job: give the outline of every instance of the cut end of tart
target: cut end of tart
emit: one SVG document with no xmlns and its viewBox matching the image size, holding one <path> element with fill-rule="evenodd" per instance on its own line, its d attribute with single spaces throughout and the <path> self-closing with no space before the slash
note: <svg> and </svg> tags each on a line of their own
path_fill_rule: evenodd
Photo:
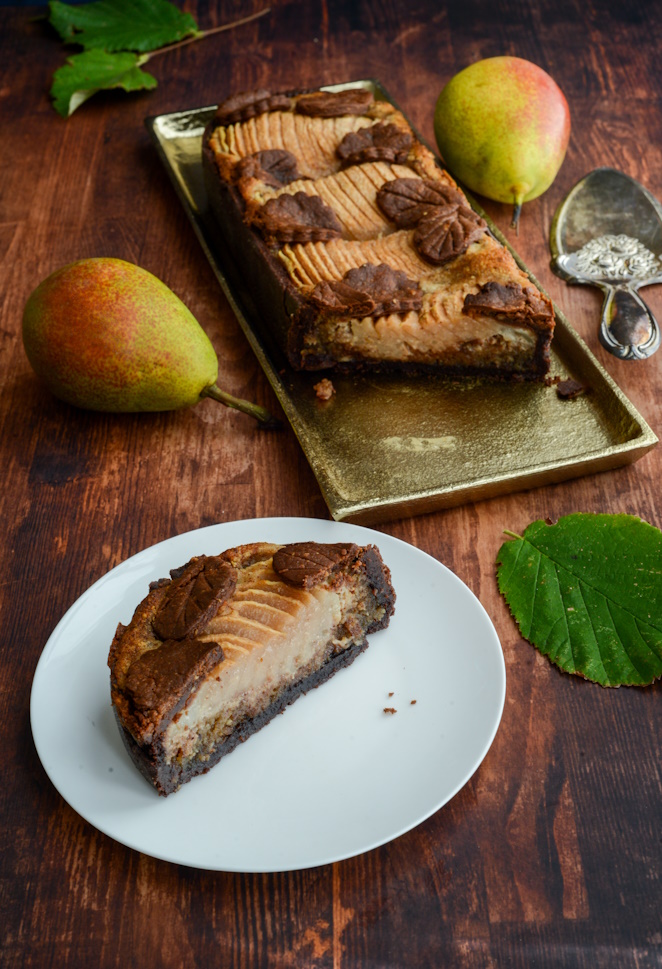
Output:
<svg viewBox="0 0 662 969">
<path fill-rule="evenodd" d="M 366 648 L 368 635 L 388 625 L 396 600 L 388 569 L 375 546 L 305 542 L 282 546 L 259 543 L 231 549 L 218 556 L 196 558 L 171 574 L 171 580 L 153 584 L 148 595 L 138 606 L 129 626 L 119 626 L 109 654 L 112 704 L 124 743 L 136 766 L 161 795 L 167 795 L 198 774 L 205 773 L 225 755 L 258 730 L 305 692 L 323 683 Z"/>
</svg>

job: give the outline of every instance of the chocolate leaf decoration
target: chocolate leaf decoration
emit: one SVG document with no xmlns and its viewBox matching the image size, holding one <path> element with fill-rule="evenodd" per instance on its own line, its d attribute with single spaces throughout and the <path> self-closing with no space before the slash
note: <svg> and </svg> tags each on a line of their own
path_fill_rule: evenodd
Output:
<svg viewBox="0 0 662 969">
<path fill-rule="evenodd" d="M 514 539 L 503 544 L 497 556 L 498 585 L 523 636 L 560 668 L 605 686 L 648 685 L 662 675 L 662 532 L 637 517 L 625 514 L 577 514 L 566 515 L 553 525 L 540 520 L 529 525 L 522 536 L 507 532 Z"/>
<path fill-rule="evenodd" d="M 322 309 L 331 311 L 334 315 L 349 319 L 363 318 L 375 315 L 377 306 L 373 297 L 367 292 L 354 287 L 344 281 L 322 281 L 317 284 L 310 294 L 310 300 Z"/>
<path fill-rule="evenodd" d="M 382 160 L 393 163 L 401 163 L 405 162 L 413 141 L 411 133 L 395 124 L 379 122 L 353 132 L 348 132 L 341 141 L 336 150 L 337 156 L 347 165 L 361 164 L 365 162 Z"/>
<path fill-rule="evenodd" d="M 341 281 L 322 281 L 315 286 L 310 295 L 312 301 L 342 317 L 351 318 L 387 315 L 391 313 L 405 313 L 411 310 L 421 310 L 423 293 L 417 281 L 409 279 L 403 271 L 394 269 L 386 264 L 375 265 L 367 263 L 360 267 L 346 271 Z"/>
<path fill-rule="evenodd" d="M 298 168 L 298 159 L 290 152 L 283 149 L 266 149 L 244 157 L 238 162 L 234 171 L 235 176 L 238 180 L 256 178 L 273 187 L 279 188 L 301 178 Z"/>
<path fill-rule="evenodd" d="M 164 729 L 185 702 L 197 682 L 224 660 L 224 653 L 221 644 L 193 639 L 166 640 L 156 648 L 148 650 L 132 663 L 127 673 L 125 688 L 135 714 L 140 722 L 144 740 L 149 742 L 156 728 Z"/>
<path fill-rule="evenodd" d="M 252 220 L 260 229 L 269 243 L 278 242 L 304 243 L 314 241 L 323 241 L 340 237 L 342 230 L 340 223 L 334 211 L 318 195 L 308 195 L 302 191 L 291 195 L 286 193 L 267 201 L 254 212 Z"/>
<path fill-rule="evenodd" d="M 513 323 L 542 322 L 547 319 L 551 325 L 554 319 L 554 313 L 551 301 L 532 287 L 523 288 L 520 284 L 513 281 L 503 284 L 491 281 L 481 286 L 477 294 L 469 294 L 465 297 L 463 311 L 469 316 L 478 316 L 484 313 L 501 318 Z"/>
<path fill-rule="evenodd" d="M 486 229 L 485 221 L 470 209 L 465 207 L 453 209 L 449 208 L 439 208 L 436 213 L 421 220 L 414 231 L 413 242 L 418 253 L 427 261 L 435 265 L 441 265 L 461 254 L 475 241 L 482 236 Z"/>
<path fill-rule="evenodd" d="M 273 569 L 280 578 L 292 585 L 309 589 L 324 579 L 328 574 L 342 566 L 359 548 L 353 543 L 322 544 L 314 542 L 300 542 L 281 547 L 273 556 Z"/>
<path fill-rule="evenodd" d="M 228 98 L 219 104 L 213 120 L 220 125 L 226 125 L 248 120 L 253 117 L 270 111 L 283 110 L 288 110 L 291 105 L 290 97 L 280 94 L 272 95 L 270 91 L 263 88 L 251 91 L 238 93 Z"/>
<path fill-rule="evenodd" d="M 413 178 L 398 178 L 386 182 L 379 188 L 376 198 L 377 203 L 383 214 L 401 228 L 409 228 L 417 225 L 420 220 L 434 214 L 449 214 L 461 206 L 466 206 L 466 201 L 460 192 L 451 186 L 431 179 Z"/>
<path fill-rule="evenodd" d="M 299 97 L 296 104 L 296 111 L 305 115 L 315 117 L 333 117 L 347 115 L 363 115 L 370 108 L 374 101 L 374 97 L 371 91 L 361 88 L 352 88 L 344 91 L 332 92 L 318 91 Z"/>
<path fill-rule="evenodd" d="M 181 574 L 177 573 L 170 585 L 153 621 L 154 632 L 163 640 L 176 640 L 193 635 L 201 630 L 216 614 L 222 603 L 232 595 L 236 587 L 237 573 L 231 565 L 217 557 L 202 556 L 191 561 Z"/>
</svg>

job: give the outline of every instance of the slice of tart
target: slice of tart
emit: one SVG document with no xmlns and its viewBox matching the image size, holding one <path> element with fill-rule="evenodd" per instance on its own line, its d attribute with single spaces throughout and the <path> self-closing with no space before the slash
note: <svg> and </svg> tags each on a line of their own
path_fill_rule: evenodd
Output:
<svg viewBox="0 0 662 969">
<path fill-rule="evenodd" d="M 275 95 L 265 90 L 238 94 L 222 102 L 203 137 L 203 165 L 210 202 L 265 326 L 275 335 L 294 369 L 378 369 L 543 380 L 549 369 L 549 351 L 555 321 L 551 302 L 518 266 L 510 252 L 492 234 L 448 173 L 439 167 L 430 151 L 420 142 L 402 114 L 388 102 L 375 100 L 371 91 L 358 87 L 335 92 L 321 91 Z"/>
<path fill-rule="evenodd" d="M 205 772 L 307 690 L 317 686 L 352 661 L 367 645 L 366 635 L 387 626 L 396 600 L 389 573 L 376 547 L 307 542 L 281 546 L 263 543 L 241 546 L 216 556 L 197 556 L 166 579 L 153 584 L 147 597 L 139 604 L 129 625 L 119 625 L 109 652 L 112 706 L 126 747 L 137 767 L 161 795 L 168 795 L 196 775 Z"/>
</svg>

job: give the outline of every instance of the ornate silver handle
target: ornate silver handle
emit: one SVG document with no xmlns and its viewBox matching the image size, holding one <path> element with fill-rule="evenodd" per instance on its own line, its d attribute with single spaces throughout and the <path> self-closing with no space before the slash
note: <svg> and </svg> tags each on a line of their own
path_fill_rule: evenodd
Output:
<svg viewBox="0 0 662 969">
<path fill-rule="evenodd" d="M 601 286 L 605 293 L 599 332 L 599 339 L 603 346 L 614 355 L 622 359 L 645 359 L 657 350 L 660 344 L 660 329 L 654 316 L 639 294 L 626 283 L 609 286 Z"/>
<path fill-rule="evenodd" d="M 621 232 L 617 235 L 606 234 L 591 239 L 573 253 L 560 253 L 553 258 L 551 265 L 555 273 L 572 284 L 594 285 L 605 293 L 599 331 L 600 342 L 610 353 L 622 359 L 633 360 L 645 359 L 654 353 L 660 345 L 660 329 L 655 318 L 638 293 L 640 287 L 662 281 L 662 261 L 639 240 Z"/>
</svg>

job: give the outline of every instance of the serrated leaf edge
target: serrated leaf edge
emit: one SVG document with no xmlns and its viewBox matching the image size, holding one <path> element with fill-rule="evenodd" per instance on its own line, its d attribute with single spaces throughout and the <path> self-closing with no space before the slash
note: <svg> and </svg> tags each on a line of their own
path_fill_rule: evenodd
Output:
<svg viewBox="0 0 662 969">
<path fill-rule="evenodd" d="M 181 10 L 170 0 L 166 0 L 181 19 L 182 31 L 174 40 L 145 49 L 141 46 L 123 46 L 119 47 L 114 44 L 90 42 L 84 38 L 86 28 L 69 24 L 69 30 L 68 34 L 63 34 L 57 25 L 51 18 L 54 13 L 53 7 L 68 8 L 76 9 L 78 5 L 64 2 L 64 0 L 49 0 L 47 19 L 64 44 L 82 47 L 84 51 L 103 50 L 109 53 L 155 53 L 188 39 L 194 40 L 205 36 L 206 32 L 200 30 L 196 21 L 190 12 Z M 140 43 L 149 43 L 149 41 L 144 41 Z"/>
<path fill-rule="evenodd" d="M 588 588 L 596 594 L 604 597 L 604 593 L 600 589 L 588 582 L 580 576 L 568 569 L 564 568 L 566 573 L 579 583 L 583 583 Z M 618 605 L 631 615 L 636 622 L 639 617 L 630 609 L 625 606 L 618 603 Z M 659 628 L 652 623 L 650 623 L 651 628 L 662 634 L 662 624 Z M 533 543 L 529 542 L 530 547 L 536 550 L 541 556 L 545 554 L 538 549 Z M 549 556 L 545 556 L 557 570 L 557 564 Z M 525 537 L 523 541 L 528 541 Z"/>
<path fill-rule="evenodd" d="M 53 94 L 53 88 L 60 73 L 66 67 L 77 67 L 76 60 L 89 52 L 83 51 L 78 54 L 73 54 L 69 56 L 64 64 L 54 72 L 53 79 L 50 92 L 55 110 L 63 117 L 70 117 L 80 106 L 97 93 L 107 90 L 122 89 L 127 93 L 134 93 L 140 90 L 151 90 L 158 85 L 157 79 L 148 72 L 140 69 L 150 58 L 150 53 L 138 54 L 133 51 L 124 51 L 116 52 L 102 51 L 111 56 L 123 54 L 129 54 L 135 58 L 135 62 L 121 74 L 116 76 L 120 78 L 136 70 L 147 80 L 155 82 L 151 86 L 146 84 L 141 88 L 136 88 L 129 90 L 123 87 L 122 81 L 117 79 L 116 83 L 102 85 L 98 87 L 86 88 L 79 88 L 72 92 L 68 99 L 66 114 L 56 105 L 61 98 Z"/>
<path fill-rule="evenodd" d="M 575 675 L 606 688 L 618 688 L 622 686 L 647 686 L 657 681 L 662 675 L 654 676 L 652 680 L 645 680 L 633 660 L 616 628 L 613 618 L 610 601 L 601 591 L 567 569 L 562 570 L 577 582 L 591 630 L 606 682 L 588 676 L 577 667 L 577 661 L 566 613 L 565 601 L 561 592 L 559 573 L 560 566 L 533 544 L 526 536 L 527 527 L 523 536 L 504 530 L 515 541 L 520 543 L 513 565 L 504 581 L 512 575 L 516 568 L 526 544 L 538 555 L 538 564 L 530 616 L 534 615 L 536 597 L 538 593 L 538 579 L 540 571 L 540 562 L 544 556 L 552 567 L 557 584 L 558 598 L 563 607 L 562 614 L 566 632 L 566 639 L 572 655 L 573 670 L 566 670 L 556 659 L 559 649 L 554 656 L 543 648 L 549 640 L 549 633 L 543 647 L 536 644 L 529 639 L 531 620 L 529 622 L 529 634 L 523 631 L 523 623 L 518 620 L 514 613 L 507 595 L 502 586 L 502 577 L 500 571 L 497 572 L 497 584 L 511 615 L 524 639 L 563 672 Z M 591 614 L 587 608 L 582 584 L 604 600 L 611 619 L 614 632 L 631 667 L 642 679 L 640 683 L 626 682 L 615 683 L 611 681 L 604 664 L 604 659 Z M 649 644 L 642 634 L 639 627 L 643 621 L 632 611 L 619 604 L 619 607 L 631 617 L 646 649 L 657 659 L 662 658 Z M 513 543 L 509 541 L 503 543 L 497 555 L 497 567 L 503 566 L 500 561 L 502 550 Z M 657 632 L 662 632 L 652 624 L 643 623 L 644 627 L 648 626 Z M 648 524 L 641 519 L 637 518 L 643 524 Z"/>
</svg>

